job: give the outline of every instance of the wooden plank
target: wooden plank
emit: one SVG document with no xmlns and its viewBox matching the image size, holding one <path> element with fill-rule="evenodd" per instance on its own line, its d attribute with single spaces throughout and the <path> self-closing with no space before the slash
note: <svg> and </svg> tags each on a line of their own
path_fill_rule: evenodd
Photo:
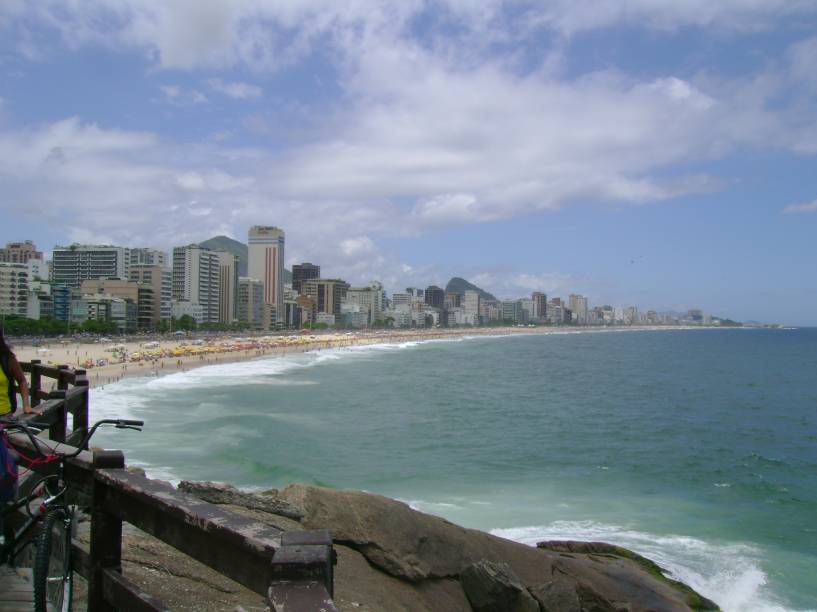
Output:
<svg viewBox="0 0 817 612">
<path fill-rule="evenodd" d="M 4 566 L 0 568 L 0 611 L 5 612 L 31 612 L 33 609 L 33 584 L 25 578 L 31 572 L 29 570 Z"/>
<path fill-rule="evenodd" d="M 104 498 L 104 509 L 119 517 L 261 595 L 265 595 L 273 576 L 272 559 L 280 543 L 281 531 L 251 519 L 228 512 L 214 505 L 179 492 L 168 483 L 153 480 L 122 470 L 98 470 L 95 478 L 107 486 Z"/>
<path fill-rule="evenodd" d="M 145 592 L 138 586 L 120 574 L 110 570 L 103 570 L 103 589 L 106 601 L 113 605 L 115 609 L 131 612 L 164 612 L 170 609 L 162 601 Z"/>
</svg>

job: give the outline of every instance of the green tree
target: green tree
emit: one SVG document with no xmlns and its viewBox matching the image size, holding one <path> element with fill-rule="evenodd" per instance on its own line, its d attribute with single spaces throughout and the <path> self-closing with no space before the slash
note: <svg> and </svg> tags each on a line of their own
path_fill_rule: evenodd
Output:
<svg viewBox="0 0 817 612">
<path fill-rule="evenodd" d="M 177 319 L 173 319 L 173 323 L 172 326 L 174 330 L 191 331 L 195 331 L 198 326 L 195 320 L 192 316 L 188 315 L 183 315 Z"/>
</svg>

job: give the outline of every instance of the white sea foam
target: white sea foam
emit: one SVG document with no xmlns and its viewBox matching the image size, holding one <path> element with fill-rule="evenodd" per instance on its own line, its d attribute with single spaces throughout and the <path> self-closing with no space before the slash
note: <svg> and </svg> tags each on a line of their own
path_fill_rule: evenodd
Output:
<svg viewBox="0 0 817 612">
<path fill-rule="evenodd" d="M 744 544 L 712 544 L 695 538 L 672 535 L 658 535 L 630 530 L 622 527 L 586 521 L 558 521 L 546 526 L 513 528 L 492 530 L 491 534 L 531 545 L 546 540 L 602 541 L 626 547 L 654 561 L 669 573 L 669 577 L 682 581 L 720 605 L 725 612 L 735 611 L 782 612 L 786 609 L 769 590 L 766 575 L 761 566 L 761 552 L 755 547 Z"/>
</svg>

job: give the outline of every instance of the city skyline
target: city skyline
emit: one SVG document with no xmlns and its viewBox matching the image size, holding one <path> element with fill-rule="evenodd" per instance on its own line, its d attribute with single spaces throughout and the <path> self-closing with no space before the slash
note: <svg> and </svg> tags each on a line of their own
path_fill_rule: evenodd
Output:
<svg viewBox="0 0 817 612">
<path fill-rule="evenodd" d="M 248 226 L 266 222 L 286 230 L 286 266 L 309 261 L 359 287 L 376 278 L 392 289 L 441 283 L 460 275 L 500 297 L 581 293 L 592 303 L 641 304 L 663 311 L 697 308 L 738 319 L 817 325 L 817 288 L 812 269 L 817 256 L 817 159 L 817 5 L 797 2 L 742 3 L 592 2 L 437 3 L 363 2 L 347 8 L 308 0 L 295 6 L 250 1 L 162 6 L 137 0 L 67 4 L 50 0 L 40 3 L 4 2 L 0 17 L 0 243 L 31 239 L 39 246 L 75 243 L 172 248 L 222 234 L 244 242 Z"/>
<path fill-rule="evenodd" d="M 341 279 L 320 275 L 321 266 L 309 262 L 293 263 L 289 270 L 291 282 L 283 283 L 282 262 L 271 265 L 270 244 L 276 250 L 283 250 L 285 230 L 277 227 L 253 225 L 248 232 L 248 277 L 238 275 L 238 256 L 227 250 L 202 246 L 198 243 L 173 247 L 170 254 L 154 247 L 86 244 L 56 245 L 52 250 L 38 251 L 36 243 L 29 239 L 10 242 L 0 249 L 0 266 L 3 262 L 24 264 L 30 260 L 36 267 L 29 269 L 30 283 L 38 278 L 51 285 L 65 285 L 76 290 L 92 280 L 155 282 L 157 296 L 165 279 L 168 300 L 173 298 L 173 317 L 194 313 L 184 304 L 193 303 L 198 310 L 195 317 L 203 322 L 224 324 L 242 319 L 237 315 L 241 305 L 236 301 L 241 282 L 261 283 L 261 302 L 271 305 L 275 311 L 273 319 L 285 320 L 288 316 L 284 303 L 285 292 L 294 290 L 296 294 L 307 295 L 299 286 L 310 278 L 322 283 L 346 283 Z M 542 319 L 549 296 L 560 308 L 569 306 L 569 313 L 581 313 L 572 323 L 585 324 L 588 310 L 608 309 L 620 315 L 629 311 L 679 317 L 703 310 L 696 307 L 678 310 L 661 310 L 639 304 L 618 304 L 603 300 L 591 304 L 588 297 L 569 290 L 569 303 L 560 296 L 536 290 L 526 295 L 495 295 L 497 302 L 530 302 L 531 319 Z M 377 289 L 385 300 L 390 293 L 396 303 L 404 295 L 407 303 L 418 301 L 439 309 L 450 307 L 446 290 L 433 284 L 420 283 L 418 287 L 388 288 L 374 278 L 361 288 L 347 288 L 349 293 Z M 466 289 L 461 296 L 462 306 L 476 318 L 455 324 L 480 324 L 479 299 L 475 290 Z M 707 317 L 729 320 L 729 314 L 706 312 Z M 168 302 L 163 318 L 168 320 L 171 306 Z M 436 296 L 430 300 L 424 296 L 431 290 Z M 103 256 L 98 259 L 88 257 L 95 252 Z M 54 265 L 54 252 L 59 255 L 58 264 Z M 256 246 L 255 255 L 250 248 L 254 239 Z M 282 298 L 279 303 L 273 298 L 277 293 Z M 270 289 L 269 280 L 280 290 Z M 479 292 L 487 290 L 472 283 Z M 371 314 L 364 326 L 373 322 Z M 476 305 L 466 303 L 476 298 Z M 356 297 L 352 301 L 360 304 L 360 298 Z M 448 282 L 463 278 L 454 276 Z M 92 291 L 101 295 L 105 291 Z M 177 311 L 177 301 L 182 303 Z"/>
</svg>

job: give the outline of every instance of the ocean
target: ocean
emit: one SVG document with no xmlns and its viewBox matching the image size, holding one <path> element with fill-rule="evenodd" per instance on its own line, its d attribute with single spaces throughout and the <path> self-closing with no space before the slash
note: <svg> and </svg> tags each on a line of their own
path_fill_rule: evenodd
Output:
<svg viewBox="0 0 817 612">
<path fill-rule="evenodd" d="M 92 418 L 124 416 L 146 420 L 144 432 L 101 431 L 95 443 L 124 450 L 130 465 L 142 465 L 153 478 L 221 481 L 252 489 L 280 488 L 294 481 L 377 492 L 464 525 L 530 544 L 546 539 L 602 540 L 628 547 L 646 556 L 728 610 L 817 610 L 817 329 L 700 329 L 532 334 L 365 346 L 262 358 L 257 361 L 210 366 L 153 378 L 130 378 L 92 391 Z"/>
</svg>

